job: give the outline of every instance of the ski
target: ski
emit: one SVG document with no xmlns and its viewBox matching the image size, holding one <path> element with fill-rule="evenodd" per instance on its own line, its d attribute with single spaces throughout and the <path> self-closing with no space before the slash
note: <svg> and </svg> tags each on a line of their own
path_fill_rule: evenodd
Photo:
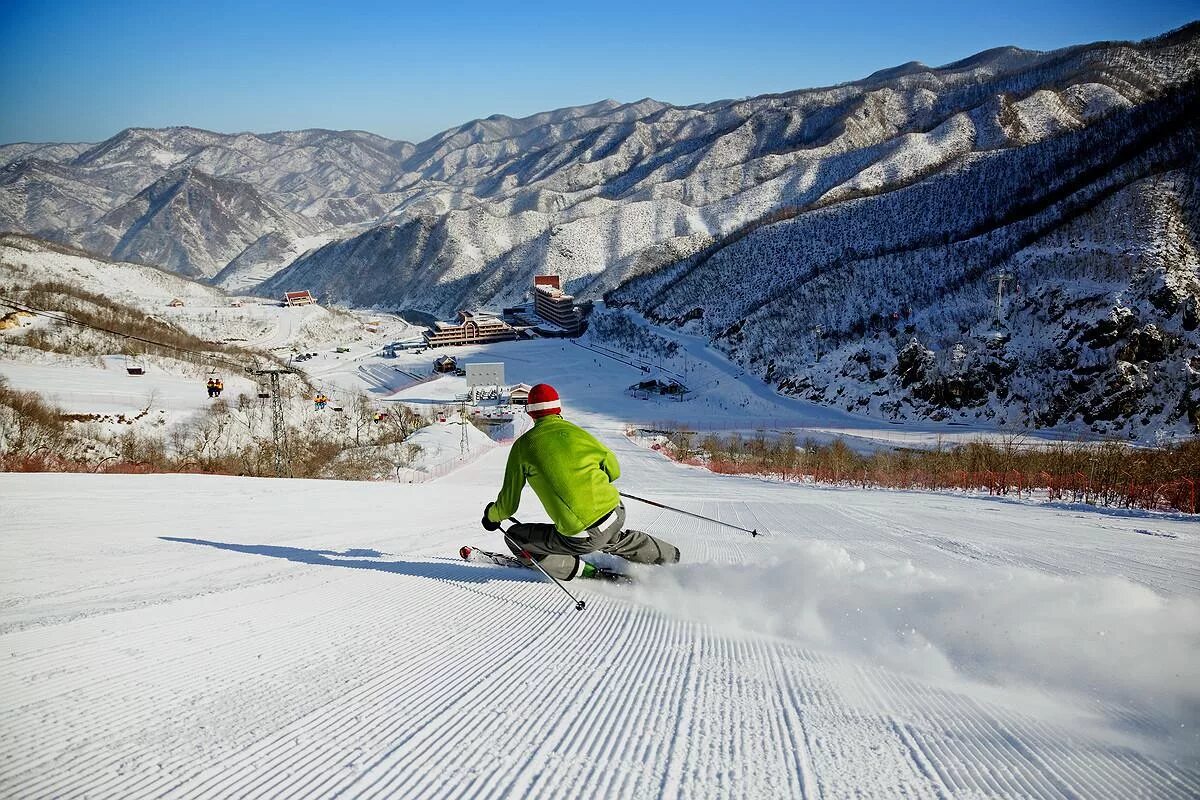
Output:
<svg viewBox="0 0 1200 800">
<path fill-rule="evenodd" d="M 534 569 L 513 555 L 497 553 L 465 545 L 460 548 L 459 553 L 463 560 L 475 563 L 488 564 L 507 567 L 526 569 Z M 590 576 L 590 580 L 602 580 L 615 583 L 633 583 L 633 578 L 626 574 L 603 568 L 597 567 L 594 575 Z"/>
<path fill-rule="evenodd" d="M 458 552 L 464 560 L 476 563 L 481 563 L 525 569 L 533 569 L 531 567 L 512 555 L 503 554 L 463 545 Z"/>
</svg>

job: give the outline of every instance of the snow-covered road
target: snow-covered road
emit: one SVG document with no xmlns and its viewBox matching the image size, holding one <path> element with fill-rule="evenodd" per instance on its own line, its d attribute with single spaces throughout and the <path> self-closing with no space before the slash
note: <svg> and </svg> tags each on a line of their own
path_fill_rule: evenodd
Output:
<svg viewBox="0 0 1200 800">
<path fill-rule="evenodd" d="M 17 797 L 1050 797 L 1196 797 L 1199 793 L 1200 526 L 1178 518 L 1115 515 L 952 496 L 813 488 L 713 475 L 677 465 L 607 433 L 624 466 L 621 489 L 771 533 L 758 538 L 630 502 L 630 520 L 680 545 L 685 563 L 653 572 L 635 588 L 573 584 L 589 601 L 582 613 L 536 574 L 462 563 L 458 545 L 500 546 L 476 521 L 498 484 L 506 452 L 502 447 L 442 480 L 418 486 L 186 476 L 0 475 L 0 514 L 5 556 L 0 593 L 0 638 L 5 656 L 0 687 L 0 795 Z M 544 520 L 529 492 L 519 516 Z"/>
</svg>

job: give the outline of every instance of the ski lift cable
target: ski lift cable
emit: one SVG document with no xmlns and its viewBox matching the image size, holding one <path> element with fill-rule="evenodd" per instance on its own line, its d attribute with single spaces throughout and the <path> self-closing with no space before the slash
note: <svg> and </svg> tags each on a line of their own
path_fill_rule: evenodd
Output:
<svg viewBox="0 0 1200 800">
<path fill-rule="evenodd" d="M 345 388 L 333 383 L 315 378 L 309 375 L 305 374 L 308 384 L 312 386 L 319 394 L 322 394 L 329 398 L 330 402 L 335 402 L 338 397 L 346 391 Z"/>
<path fill-rule="evenodd" d="M 4 305 L 14 309 L 60 322 L 79 326 L 178 352 L 187 353 L 217 363 L 222 363 L 232 368 L 244 371 L 251 372 L 256 369 L 210 353 L 193 350 L 94 325 L 31 306 L 0 296 L 0 305 Z"/>
</svg>

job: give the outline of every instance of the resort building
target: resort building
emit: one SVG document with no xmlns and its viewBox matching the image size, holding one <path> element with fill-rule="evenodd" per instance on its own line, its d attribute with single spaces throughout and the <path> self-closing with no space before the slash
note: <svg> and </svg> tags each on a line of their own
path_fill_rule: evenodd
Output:
<svg viewBox="0 0 1200 800">
<path fill-rule="evenodd" d="M 316 300 L 309 290 L 286 292 L 284 298 L 284 306 L 297 306 L 315 304 Z"/>
<path fill-rule="evenodd" d="M 498 317 L 490 314 L 459 311 L 457 323 L 435 322 L 432 328 L 424 334 L 426 344 L 430 347 L 453 345 L 474 344 L 518 339 L 517 331 Z"/>
<path fill-rule="evenodd" d="M 577 331 L 583 324 L 591 304 L 579 304 L 573 296 L 565 293 L 561 287 L 560 277 L 556 275 L 535 276 L 533 289 L 534 311 L 541 318 L 567 331 Z"/>
<path fill-rule="evenodd" d="M 509 403 L 513 405 L 527 405 L 529 393 L 532 387 L 528 384 L 524 383 L 520 383 L 511 388 L 509 396 Z"/>
</svg>

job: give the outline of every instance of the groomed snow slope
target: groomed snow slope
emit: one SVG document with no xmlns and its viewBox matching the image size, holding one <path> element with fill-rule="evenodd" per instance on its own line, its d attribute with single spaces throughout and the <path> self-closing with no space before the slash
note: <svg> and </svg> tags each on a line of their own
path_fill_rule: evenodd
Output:
<svg viewBox="0 0 1200 800">
<path fill-rule="evenodd" d="M 1200 720 L 1200 530 L 1180 518 L 1117 515 L 945 495 L 824 489 L 717 476 L 674 464 L 623 439 L 585 413 L 617 451 L 625 471 L 620 488 L 771 533 L 760 539 L 631 503 L 631 521 L 680 545 L 685 563 L 652 571 L 635 588 L 572 584 L 589 602 L 582 614 L 536 574 L 460 562 L 459 545 L 501 546 L 476 520 L 500 481 L 505 447 L 429 485 L 354 484 L 193 476 L 0 475 L 0 515 L 5 556 L 0 587 L 0 795 L 18 797 L 623 797 L 990 797 L 1185 798 L 1200 794 L 1196 725 Z M 543 519 L 527 492 L 520 518 Z"/>
</svg>

